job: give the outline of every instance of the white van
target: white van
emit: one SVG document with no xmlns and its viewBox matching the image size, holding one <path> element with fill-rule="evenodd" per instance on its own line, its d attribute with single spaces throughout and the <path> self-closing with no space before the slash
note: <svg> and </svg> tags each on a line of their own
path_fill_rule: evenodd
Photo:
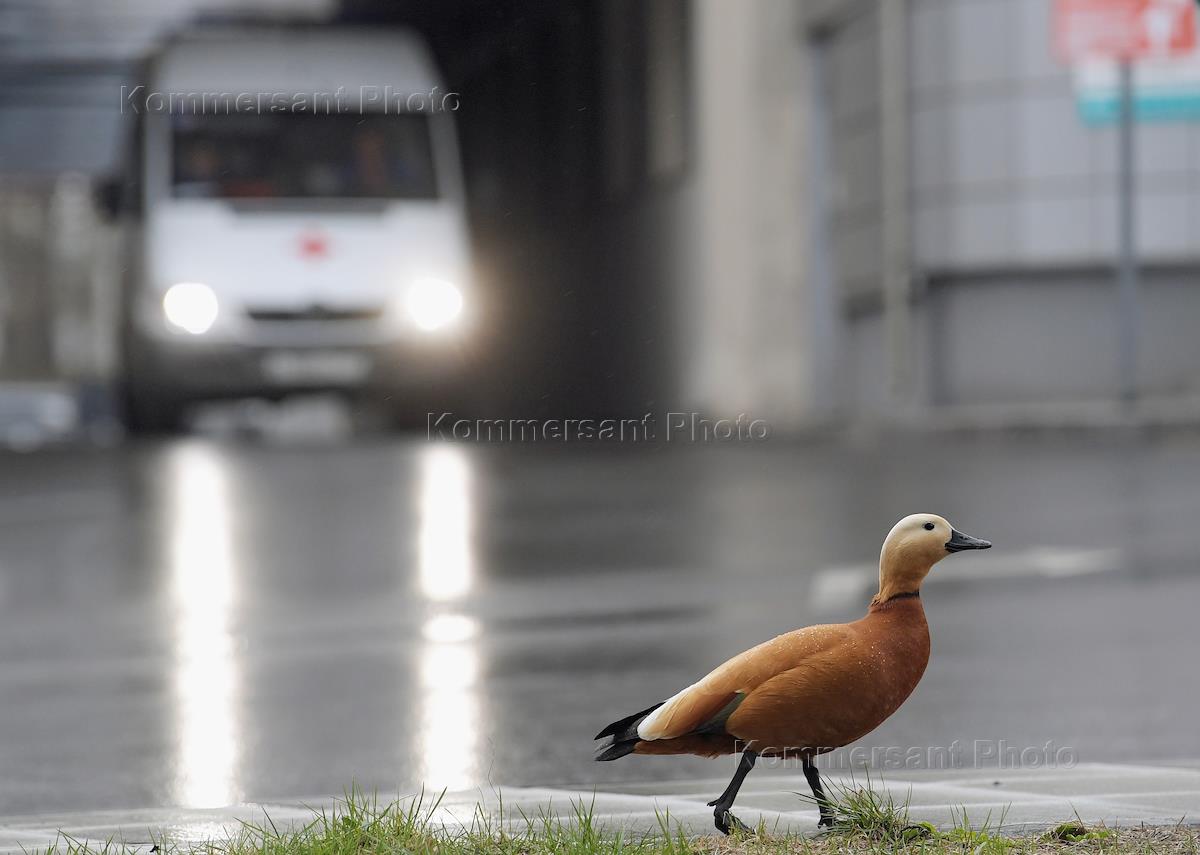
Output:
<svg viewBox="0 0 1200 855">
<path fill-rule="evenodd" d="M 176 424 L 188 403 L 205 398 L 243 396 L 279 397 L 299 390 L 383 390 L 420 408 L 442 387 L 462 382 L 476 302 L 472 293 L 463 187 L 453 121 L 459 97 L 446 89 L 422 40 L 403 32 L 294 27 L 208 29 L 174 41 L 149 63 L 144 81 L 121 90 L 122 111 L 136 116 L 136 155 L 130 159 L 133 220 L 123 327 L 125 392 L 133 428 L 167 428 Z"/>
</svg>

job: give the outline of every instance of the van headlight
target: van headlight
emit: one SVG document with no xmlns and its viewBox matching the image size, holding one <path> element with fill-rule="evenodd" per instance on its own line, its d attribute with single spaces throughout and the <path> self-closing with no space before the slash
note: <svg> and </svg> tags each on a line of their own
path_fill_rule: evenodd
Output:
<svg viewBox="0 0 1200 855">
<path fill-rule="evenodd" d="M 431 332 L 445 328 L 454 323 L 462 313 L 464 300 L 461 292 L 453 283 L 444 280 L 427 278 L 417 280 L 410 285 L 404 297 L 404 310 L 414 325 L 423 330 Z"/>
<path fill-rule="evenodd" d="M 198 335 L 205 333 L 212 327 L 218 315 L 219 307 L 216 295 L 210 287 L 202 283 L 194 282 L 182 282 L 171 286 L 163 295 L 162 306 L 165 317 L 171 325 L 191 334 Z"/>
</svg>

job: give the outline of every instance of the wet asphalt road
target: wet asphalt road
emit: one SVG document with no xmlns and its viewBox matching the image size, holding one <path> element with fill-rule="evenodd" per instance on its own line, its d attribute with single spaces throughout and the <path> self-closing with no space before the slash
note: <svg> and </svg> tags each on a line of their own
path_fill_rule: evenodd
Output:
<svg viewBox="0 0 1200 855">
<path fill-rule="evenodd" d="M 1197 656 L 1200 652 L 1200 437 L 1075 436 L 893 440 L 883 445 L 539 447 L 449 445 L 397 440 L 272 445 L 194 439 L 107 452 L 58 450 L 0 460 L 0 813 L 178 804 L 191 806 L 339 792 L 352 783 L 388 792 L 495 784 L 562 784 L 726 774 L 730 761 L 634 757 L 610 764 L 592 763 L 592 734 L 609 721 L 671 694 L 741 648 L 798 625 L 857 617 L 865 607 L 880 541 L 896 518 L 913 511 L 942 512 L 962 530 L 996 542 L 989 554 L 955 556 L 937 567 L 924 596 L 933 636 L 932 664 L 916 694 L 866 745 L 958 750 L 957 762 L 991 761 L 978 750 L 1067 749 L 1081 760 L 1139 762 L 1199 758 Z"/>
</svg>

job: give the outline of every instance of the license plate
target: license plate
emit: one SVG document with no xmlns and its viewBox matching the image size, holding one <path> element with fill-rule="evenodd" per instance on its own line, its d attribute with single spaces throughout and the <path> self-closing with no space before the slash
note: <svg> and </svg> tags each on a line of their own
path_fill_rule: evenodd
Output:
<svg viewBox="0 0 1200 855">
<path fill-rule="evenodd" d="M 281 351 L 270 353 L 263 357 L 262 366 L 263 373 L 269 381 L 284 385 L 311 383 L 350 384 L 362 381 L 369 372 L 370 362 L 366 354 L 343 351 L 328 351 L 306 352 Z"/>
</svg>

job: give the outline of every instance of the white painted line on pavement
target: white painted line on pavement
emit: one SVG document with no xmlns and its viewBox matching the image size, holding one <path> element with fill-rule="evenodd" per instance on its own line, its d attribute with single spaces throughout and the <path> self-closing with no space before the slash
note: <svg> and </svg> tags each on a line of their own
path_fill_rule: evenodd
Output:
<svg viewBox="0 0 1200 855">
<path fill-rule="evenodd" d="M 1030 577 L 1064 578 L 1117 571 L 1122 564 L 1123 552 L 1119 549 L 1092 549 L 1051 547 L 1041 546 L 1013 552 L 973 555 L 969 564 L 938 564 L 926 579 L 926 585 L 950 582 L 971 582 Z M 818 611 L 841 608 L 860 602 L 878 583 L 878 569 L 876 565 L 863 563 L 828 567 L 815 573 L 811 583 L 809 600 Z"/>
</svg>

